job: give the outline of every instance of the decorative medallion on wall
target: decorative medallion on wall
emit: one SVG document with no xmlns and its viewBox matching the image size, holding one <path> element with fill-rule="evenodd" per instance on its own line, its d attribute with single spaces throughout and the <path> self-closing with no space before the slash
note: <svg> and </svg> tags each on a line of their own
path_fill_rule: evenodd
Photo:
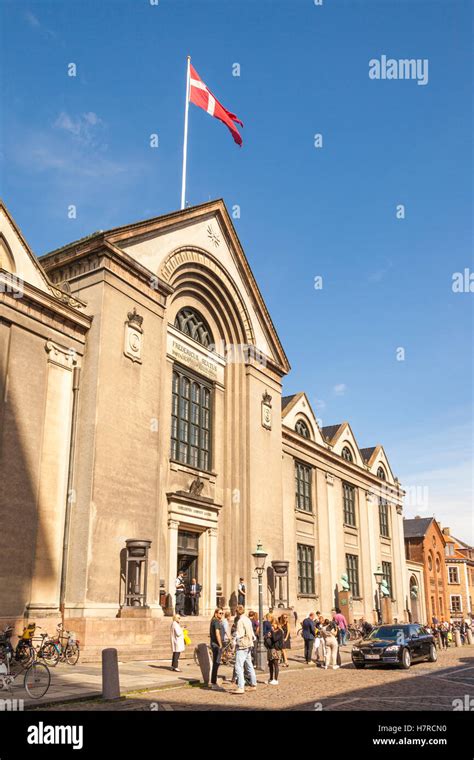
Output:
<svg viewBox="0 0 474 760">
<path fill-rule="evenodd" d="M 135 307 L 132 311 L 127 314 L 128 319 L 125 323 L 124 350 L 124 355 L 131 359 L 132 361 L 140 363 L 142 362 L 143 328 L 142 330 L 143 317 L 138 314 Z"/>
<path fill-rule="evenodd" d="M 198 476 L 191 483 L 189 489 L 189 493 L 193 496 L 200 497 L 205 484 L 203 480 Z"/>
<path fill-rule="evenodd" d="M 272 398 L 266 390 L 262 398 L 261 410 L 261 414 L 262 426 L 267 429 L 272 429 L 272 409 L 271 402 Z"/>
<path fill-rule="evenodd" d="M 207 234 L 210 240 L 214 245 L 217 248 L 220 244 L 220 238 L 218 234 L 214 230 L 211 224 L 210 223 L 207 227 Z"/>
</svg>

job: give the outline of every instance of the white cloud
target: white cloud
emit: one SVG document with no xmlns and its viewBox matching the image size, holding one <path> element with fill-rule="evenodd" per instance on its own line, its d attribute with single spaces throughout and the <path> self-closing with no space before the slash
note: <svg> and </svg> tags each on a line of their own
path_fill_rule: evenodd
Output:
<svg viewBox="0 0 474 760">
<path fill-rule="evenodd" d="M 341 384 L 336 384 L 333 388 L 333 393 L 334 391 L 335 395 L 340 396 L 344 395 L 347 389 L 347 386 L 343 383 L 339 383 Z"/>
<path fill-rule="evenodd" d="M 38 19 L 31 11 L 27 10 L 24 15 L 24 17 L 29 24 L 33 27 L 40 27 L 41 25 Z"/>
<path fill-rule="evenodd" d="M 96 128 L 101 128 L 105 126 L 101 118 L 95 112 L 87 112 L 77 117 L 73 117 L 63 111 L 59 115 L 53 124 L 54 128 L 62 130 L 72 135 L 75 140 L 85 146 L 97 148 L 105 147 L 100 142 L 98 133 Z"/>
</svg>

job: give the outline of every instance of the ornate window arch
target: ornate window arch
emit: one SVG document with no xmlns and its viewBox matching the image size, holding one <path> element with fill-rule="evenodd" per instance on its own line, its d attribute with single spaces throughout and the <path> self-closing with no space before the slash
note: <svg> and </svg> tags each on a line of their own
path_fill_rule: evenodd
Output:
<svg viewBox="0 0 474 760">
<path fill-rule="evenodd" d="M 379 466 L 377 470 L 377 477 L 382 480 L 384 481 L 386 480 L 386 476 L 384 468 L 381 466 Z"/>
<path fill-rule="evenodd" d="M 309 427 L 306 422 L 302 419 L 297 419 L 295 426 L 295 430 L 298 434 L 307 439 L 311 439 L 311 435 Z"/>
<path fill-rule="evenodd" d="M 349 446 L 345 445 L 342 450 L 341 455 L 344 460 L 348 462 L 353 462 L 354 460 L 353 454 Z"/>
<path fill-rule="evenodd" d="M 183 307 L 177 314 L 174 321 L 174 327 L 198 342 L 206 348 L 214 344 L 214 340 L 208 324 L 199 312 L 193 308 L 189 307 Z"/>
</svg>

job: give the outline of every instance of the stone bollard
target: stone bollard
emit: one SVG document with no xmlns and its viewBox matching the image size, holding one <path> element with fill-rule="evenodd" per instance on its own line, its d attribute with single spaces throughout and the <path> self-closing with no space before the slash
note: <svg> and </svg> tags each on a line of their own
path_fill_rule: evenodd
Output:
<svg viewBox="0 0 474 760">
<path fill-rule="evenodd" d="M 453 634 L 454 642 L 456 647 L 458 647 L 462 646 L 460 631 L 456 629 Z"/>
<path fill-rule="evenodd" d="M 102 650 L 102 698 L 105 700 L 112 700 L 120 698 L 120 693 L 119 674 L 117 649 L 113 648 L 107 648 Z"/>
<path fill-rule="evenodd" d="M 208 648 L 206 644 L 202 643 L 197 645 L 197 652 L 198 660 L 201 671 L 202 679 L 204 684 L 208 685 L 209 683 L 211 671 L 211 661 Z"/>
<path fill-rule="evenodd" d="M 474 642 L 473 636 L 472 632 L 470 628 L 468 628 L 466 633 L 467 643 L 471 646 Z"/>
</svg>

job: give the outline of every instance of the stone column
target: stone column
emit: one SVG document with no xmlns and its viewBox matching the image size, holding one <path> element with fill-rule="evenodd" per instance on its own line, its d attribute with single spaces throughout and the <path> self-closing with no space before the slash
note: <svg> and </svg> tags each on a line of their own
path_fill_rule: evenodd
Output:
<svg viewBox="0 0 474 760">
<path fill-rule="evenodd" d="M 178 520 L 168 519 L 168 540 L 167 544 L 168 558 L 168 566 L 167 589 L 168 593 L 171 595 L 173 610 L 175 606 L 175 583 L 177 575 L 177 559 L 178 537 L 178 530 L 179 524 Z"/>
<path fill-rule="evenodd" d="M 408 622 L 408 616 L 406 608 L 409 592 L 407 568 L 406 569 L 405 547 L 403 521 L 403 510 L 401 504 L 397 504 L 395 508 L 392 512 L 394 527 L 394 533 L 392 541 L 393 549 L 394 571 L 394 575 L 396 594 L 398 618 L 399 622 L 406 619 Z"/>
<path fill-rule="evenodd" d="M 38 490 L 37 511 L 37 531 L 30 597 L 28 608 L 30 615 L 46 614 L 56 614 L 59 607 L 59 594 L 61 574 L 64 525 L 69 458 L 72 399 L 72 370 L 77 362 L 73 352 L 48 340 L 44 348 L 47 354 L 48 370 Z"/>
<path fill-rule="evenodd" d="M 375 595 L 378 591 L 374 573 L 377 567 L 378 563 L 376 541 L 376 536 L 378 536 L 378 526 L 374 518 L 374 511 L 377 500 L 375 494 L 368 490 L 366 494 L 367 508 L 368 532 L 368 545 L 370 568 L 370 572 L 368 582 L 368 587 L 370 590 L 370 596 L 365 607 L 365 615 L 370 622 L 377 622 L 375 608 Z"/>
<path fill-rule="evenodd" d="M 212 614 L 215 608 L 216 600 L 217 572 L 217 528 L 209 528 L 207 531 L 207 554 L 208 570 L 207 575 L 209 582 L 208 596 L 204 598 L 206 601 L 205 608 L 205 614 Z"/>
<path fill-rule="evenodd" d="M 334 606 L 335 587 L 338 582 L 338 559 L 337 536 L 337 521 L 335 499 L 334 489 L 335 477 L 330 473 L 326 473 L 327 499 L 328 527 L 330 553 L 329 564 L 329 575 L 331 590 L 331 603 L 330 610 Z"/>
</svg>

